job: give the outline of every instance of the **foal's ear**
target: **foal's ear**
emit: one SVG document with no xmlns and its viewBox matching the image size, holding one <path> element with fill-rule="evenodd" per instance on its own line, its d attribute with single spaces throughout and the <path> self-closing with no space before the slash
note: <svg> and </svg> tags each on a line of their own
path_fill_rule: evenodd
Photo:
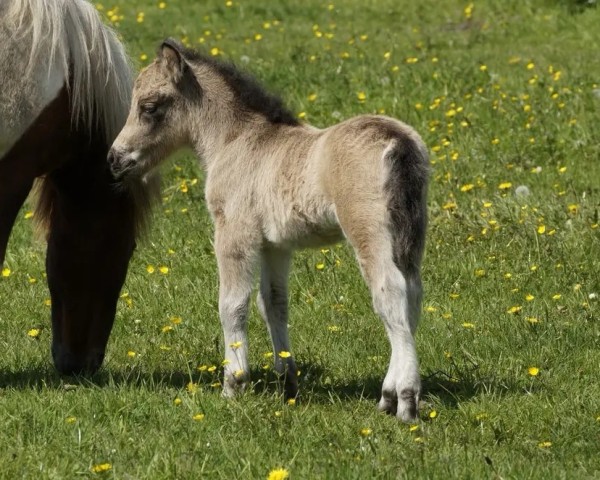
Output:
<svg viewBox="0 0 600 480">
<path fill-rule="evenodd" d="M 181 45 L 174 40 L 170 38 L 163 42 L 159 50 L 158 54 L 160 62 L 173 77 L 175 83 L 179 82 L 183 76 L 184 72 L 186 68 L 186 64 L 181 52 Z"/>
</svg>

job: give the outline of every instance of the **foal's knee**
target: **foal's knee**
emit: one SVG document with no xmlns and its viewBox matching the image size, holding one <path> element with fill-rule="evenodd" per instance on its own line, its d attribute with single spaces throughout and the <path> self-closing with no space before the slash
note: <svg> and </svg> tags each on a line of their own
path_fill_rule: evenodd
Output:
<svg viewBox="0 0 600 480">
<path fill-rule="evenodd" d="M 242 320 L 245 318 L 247 312 L 249 301 L 249 295 L 226 295 L 221 297 L 219 304 L 219 312 L 222 322 L 227 322 L 231 319 Z"/>
</svg>

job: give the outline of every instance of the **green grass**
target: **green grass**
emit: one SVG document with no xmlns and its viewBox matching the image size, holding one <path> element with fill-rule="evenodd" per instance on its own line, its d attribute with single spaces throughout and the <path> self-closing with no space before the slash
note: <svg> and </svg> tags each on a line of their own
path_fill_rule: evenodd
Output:
<svg viewBox="0 0 600 480">
<path fill-rule="evenodd" d="M 430 224 L 423 270 L 426 291 L 423 316 L 417 336 L 424 387 L 421 419 L 416 430 L 376 411 L 375 406 L 390 351 L 384 329 L 371 310 L 370 299 L 350 250 L 344 245 L 296 254 L 290 287 L 291 339 L 300 367 L 302 400 L 295 406 L 284 405 L 263 356 L 271 346 L 255 308 L 250 323 L 251 359 L 256 387 L 235 401 L 221 398 L 218 384 L 222 349 L 217 307 L 217 278 L 210 223 L 203 200 L 202 174 L 192 154 L 180 153 L 164 167 L 164 202 L 156 209 L 152 230 L 133 257 L 103 370 L 91 380 L 60 378 L 50 365 L 48 292 L 43 275 L 44 245 L 32 238 L 31 220 L 21 213 L 8 250 L 9 277 L 0 277 L 0 419 L 0 478 L 265 478 L 275 467 L 287 468 L 292 478 L 598 478 L 600 474 L 600 317 L 596 295 L 600 295 L 600 112 L 600 10 L 583 2 L 536 0 L 475 3 L 470 20 L 465 12 L 468 2 L 373 0 L 334 2 L 283 2 L 234 0 L 231 8 L 223 1 L 167 1 L 164 10 L 155 2 L 119 0 L 104 6 L 104 15 L 117 4 L 116 26 L 138 66 L 148 63 L 162 38 L 170 35 L 246 66 L 315 126 L 325 126 L 359 113 L 384 112 L 415 126 L 431 149 Z M 91 467 L 110 462 L 110 471 L 93 474 Z M 524 184 L 531 195 L 518 197 L 514 190 Z M 30 328 L 42 328 L 38 339 L 27 337 Z M 201 365 L 218 367 L 215 372 L 197 370 Z M 538 376 L 528 374 L 530 366 L 539 368 Z"/>
</svg>

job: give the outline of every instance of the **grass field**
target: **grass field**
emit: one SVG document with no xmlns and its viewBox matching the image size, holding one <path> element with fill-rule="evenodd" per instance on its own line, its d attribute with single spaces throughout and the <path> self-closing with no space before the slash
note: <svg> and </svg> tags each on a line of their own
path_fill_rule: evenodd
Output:
<svg viewBox="0 0 600 480">
<path fill-rule="evenodd" d="M 387 365 L 389 345 L 350 250 L 344 245 L 296 254 L 290 286 L 291 339 L 301 372 L 301 401 L 286 406 L 273 382 L 267 332 L 254 307 L 250 323 L 251 359 L 256 388 L 233 401 L 220 397 L 221 336 L 217 310 L 217 278 L 210 223 L 203 200 L 203 176 L 192 154 L 180 153 L 164 167 L 163 202 L 155 211 L 152 229 L 133 257 L 103 369 L 92 379 L 60 378 L 50 363 L 49 295 L 44 278 L 44 245 L 32 237 L 30 205 L 24 208 L 14 230 L 0 284 L 0 419 L 0 478 L 263 478 L 326 479 L 407 478 L 600 479 L 600 78 L 600 11 L 593 2 L 537 0 L 417 2 L 392 0 L 272 2 L 267 0 L 171 1 L 116 0 L 96 6 L 117 29 L 138 67 L 150 62 L 159 43 L 166 35 L 233 61 L 257 75 L 306 121 L 322 127 L 363 112 L 385 113 L 409 123 L 420 132 L 431 151 L 430 222 L 423 272 L 426 292 L 417 342 L 424 387 L 419 423 L 407 426 L 375 411 L 379 390 Z"/>
</svg>

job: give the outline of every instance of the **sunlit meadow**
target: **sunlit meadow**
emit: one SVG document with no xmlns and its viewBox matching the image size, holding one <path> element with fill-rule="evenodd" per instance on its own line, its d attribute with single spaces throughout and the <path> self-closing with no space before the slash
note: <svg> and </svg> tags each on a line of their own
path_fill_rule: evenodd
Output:
<svg viewBox="0 0 600 480">
<path fill-rule="evenodd" d="M 600 206 L 600 11 L 593 0 L 457 1 L 351 0 L 338 2 L 245 0 L 169 1 L 116 0 L 96 5 L 106 21 L 118 30 L 138 69 L 150 62 L 161 39 L 169 36 L 249 70 L 282 96 L 302 120 L 322 127 L 360 113 L 382 113 L 399 118 L 420 131 L 431 152 L 430 223 L 423 269 L 426 293 L 417 339 L 424 387 L 419 423 L 408 426 L 377 412 L 375 407 L 390 352 L 384 329 L 371 310 L 370 299 L 350 250 L 342 244 L 296 255 L 290 286 L 292 350 L 299 360 L 301 399 L 285 405 L 274 381 L 267 331 L 254 308 L 249 325 L 254 388 L 235 401 L 221 398 L 222 349 L 217 307 L 217 278 L 210 223 L 203 200 L 203 175 L 191 153 L 180 153 L 165 165 L 162 198 L 149 233 L 135 253 L 121 299 L 104 369 L 92 379 L 60 378 L 50 364 L 49 296 L 44 277 L 44 244 L 33 236 L 31 204 L 22 209 L 0 278 L 0 419 L 0 477 L 5 478 L 328 478 L 600 478 L 600 231 L 598 213 Z"/>
</svg>

